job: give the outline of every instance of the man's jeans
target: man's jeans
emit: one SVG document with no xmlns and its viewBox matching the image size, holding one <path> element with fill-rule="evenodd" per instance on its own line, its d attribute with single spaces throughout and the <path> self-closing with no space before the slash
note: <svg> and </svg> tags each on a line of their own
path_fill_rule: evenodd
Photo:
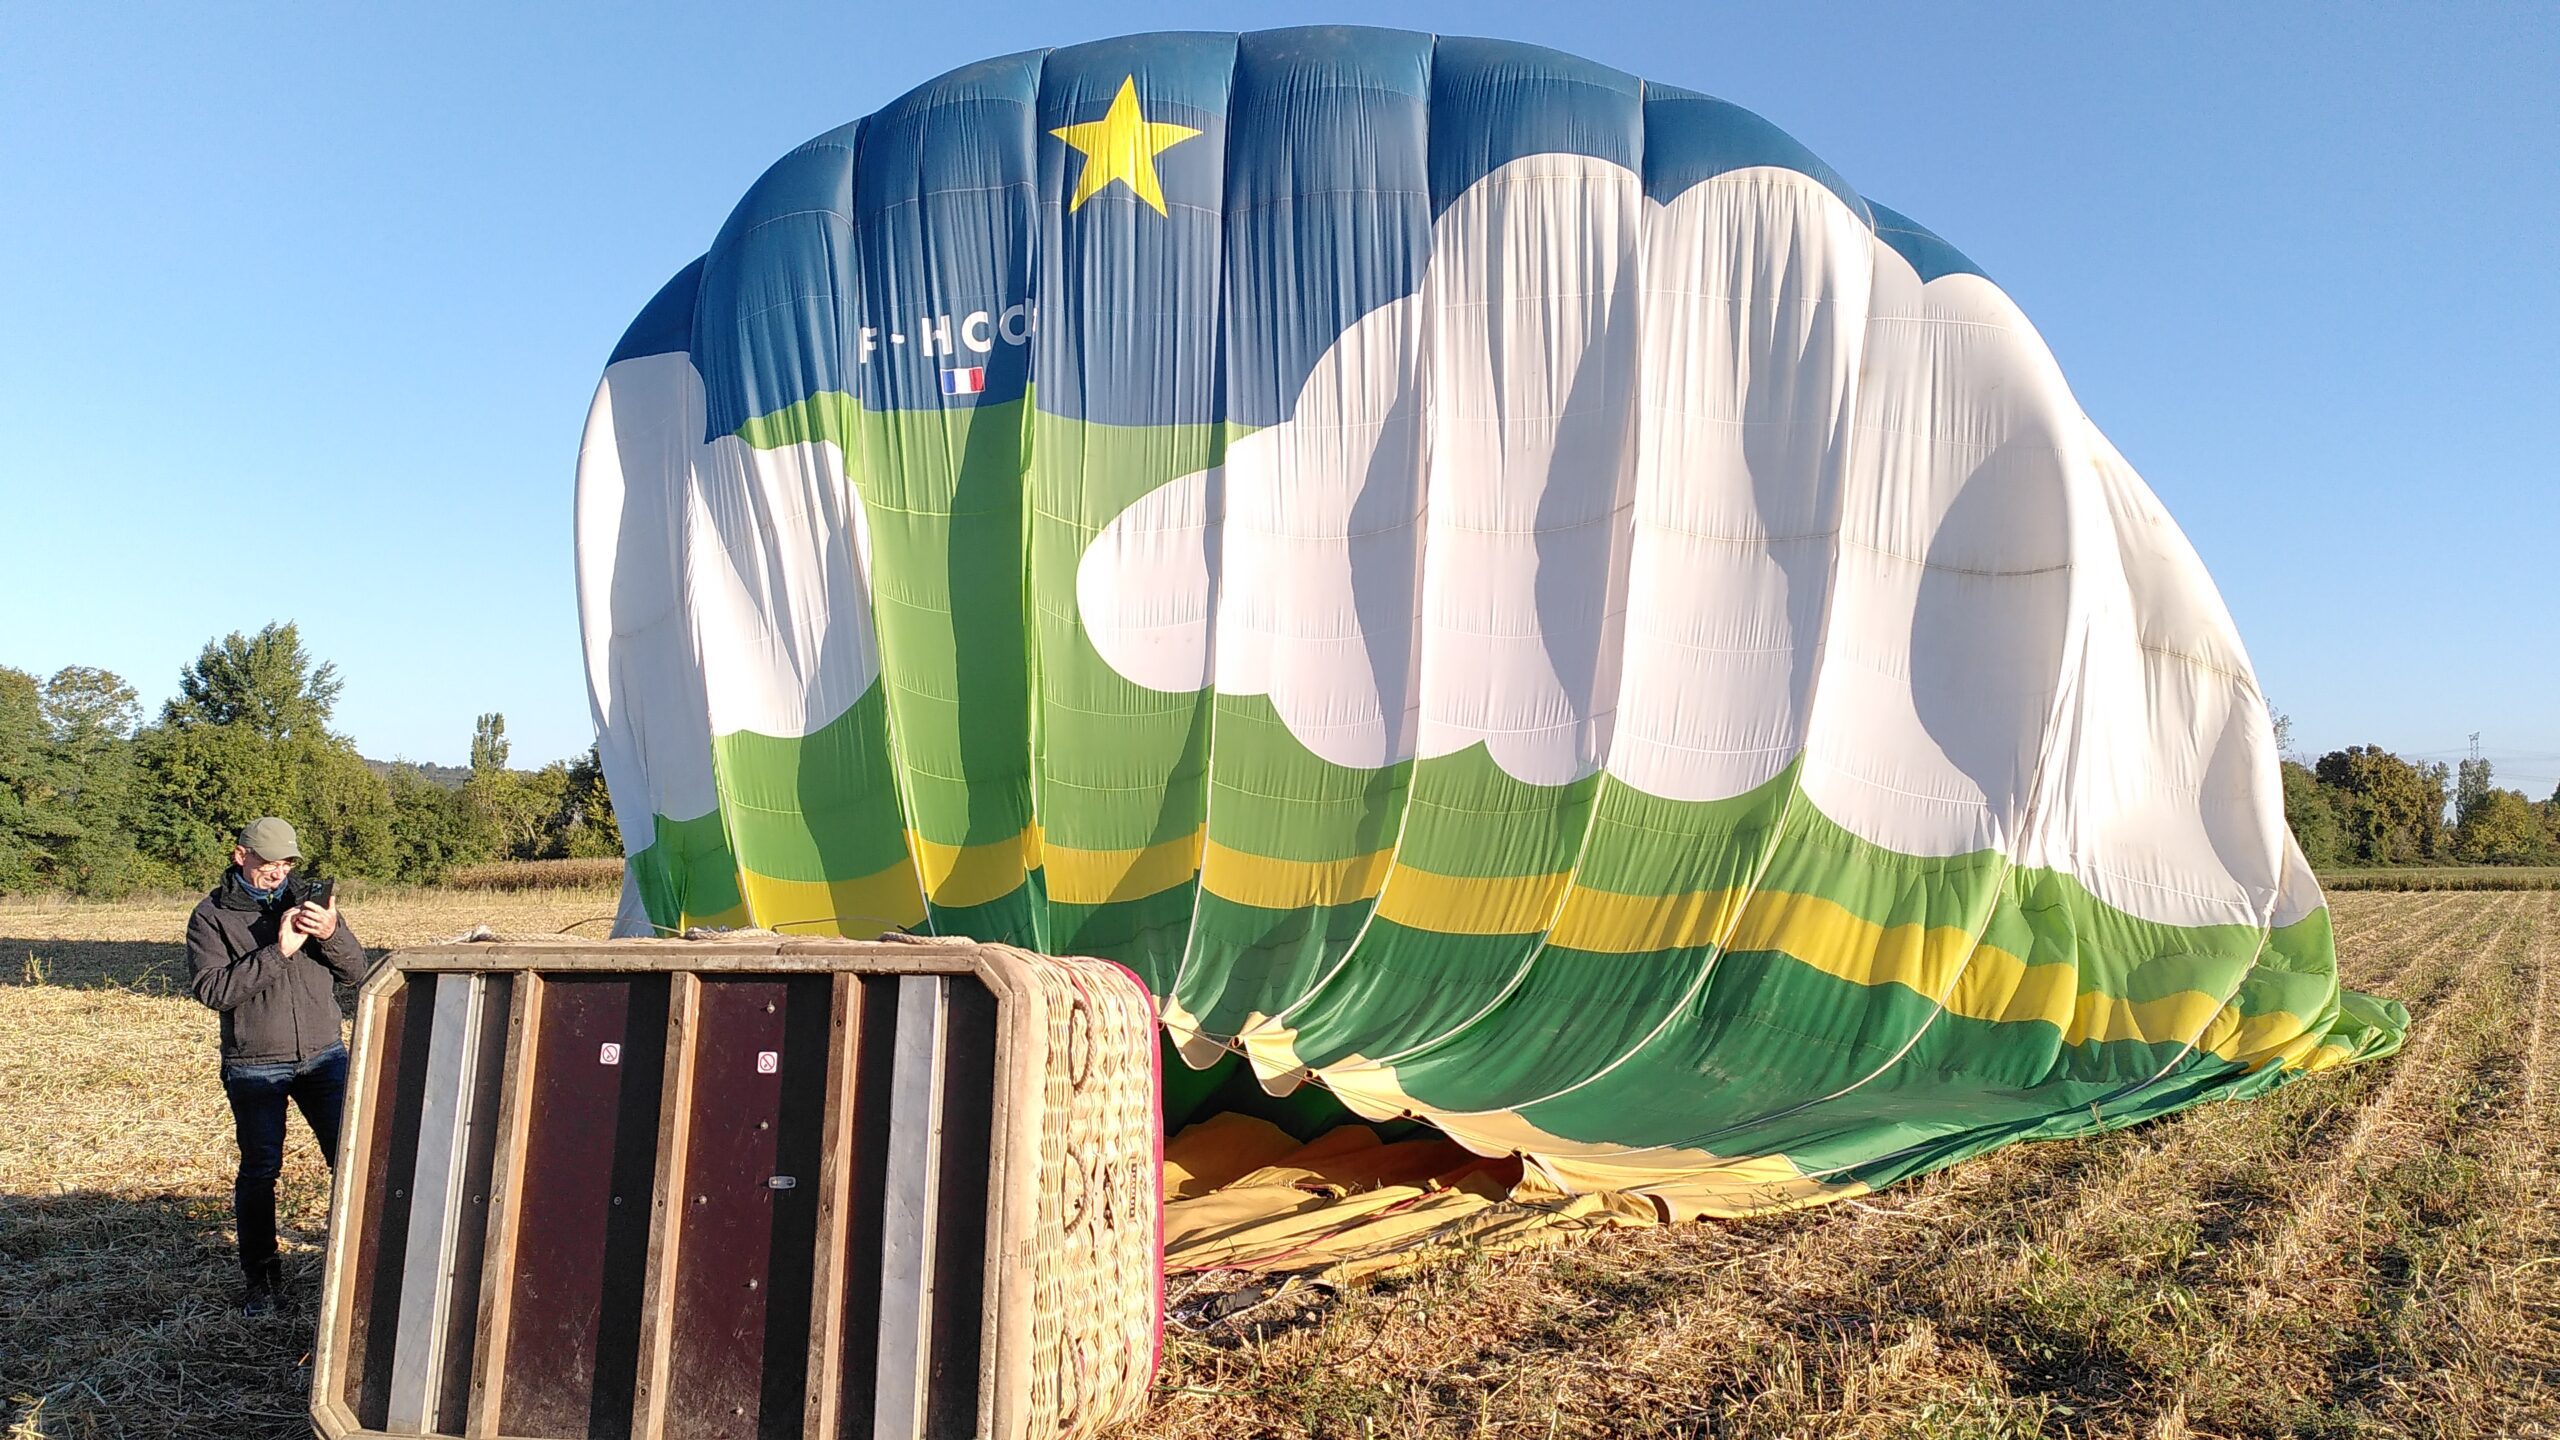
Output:
<svg viewBox="0 0 2560 1440">
<path fill-rule="evenodd" d="M 234 1191 L 240 1262 L 252 1279 L 277 1255 L 275 1186 L 281 1169 L 286 1132 L 288 1100 L 300 1108 L 324 1158 L 333 1168 L 342 1115 L 348 1056 L 341 1044 L 298 1063 L 224 1064 L 221 1074 L 234 1117 L 240 1162 Z"/>
</svg>

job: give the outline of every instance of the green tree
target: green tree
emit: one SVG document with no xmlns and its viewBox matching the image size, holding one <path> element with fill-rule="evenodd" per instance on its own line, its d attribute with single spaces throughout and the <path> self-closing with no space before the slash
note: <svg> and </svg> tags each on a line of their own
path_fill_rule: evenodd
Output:
<svg viewBox="0 0 2560 1440">
<path fill-rule="evenodd" d="M 56 672 L 45 684 L 43 702 L 47 726 L 58 743 L 82 748 L 90 754 L 111 741 L 130 739 L 140 722 L 140 709 L 135 690 L 112 671 L 72 665 Z"/>
<path fill-rule="evenodd" d="M 481 714 L 476 720 L 471 744 L 469 765 L 474 774 L 504 769 L 510 749 L 505 733 L 504 715 L 498 711 Z"/>
<path fill-rule="evenodd" d="M 554 762 L 534 771 L 510 770 L 504 764 L 509 751 L 502 715 L 494 712 L 479 716 L 473 729 L 471 775 L 458 792 L 463 825 L 471 837 L 468 847 L 486 858 L 517 860 L 620 856 L 621 843 L 595 746 L 574 759 Z"/>
<path fill-rule="evenodd" d="M 599 747 L 592 745 L 588 751 L 566 764 L 567 783 L 558 824 L 563 855 L 581 858 L 620 857 L 623 853 L 622 839 L 601 768 Z"/>
<path fill-rule="evenodd" d="M 2532 864 L 2546 859 L 2546 829 L 2534 806 L 2518 791 L 2494 788 L 2476 800 L 2458 824 L 2453 842 L 2455 857 L 2468 864 Z"/>
<path fill-rule="evenodd" d="M 52 759 L 44 725 L 41 689 L 34 676 L 12 668 L 0 666 L 0 892 L 24 891 L 42 885 L 51 825 L 46 816 L 53 792 Z"/>
<path fill-rule="evenodd" d="M 476 718 L 471 746 L 471 775 L 462 788 L 464 807 L 472 827 L 494 857 L 512 860 L 556 859 L 571 853 L 567 831 L 579 808 L 571 798 L 572 768 L 568 762 L 555 762 L 536 771 L 510 770 L 504 765 L 510 752 L 503 715 L 492 711 Z"/>
<path fill-rule="evenodd" d="M 208 880 L 226 865 L 236 832 L 249 820 L 265 814 L 292 814 L 297 799 L 284 750 L 243 726 L 165 722 L 142 733 L 136 744 L 145 792 L 138 828 L 145 853 L 193 879 Z"/>
<path fill-rule="evenodd" d="M 141 711 L 133 688 L 110 671 L 72 665 L 59 671 L 44 684 L 43 704 L 46 738 L 54 754 L 59 824 L 51 848 L 51 866 L 56 884 L 86 895 L 120 895 L 169 877 L 164 868 L 148 863 L 137 845 L 136 827 L 142 795 L 134 739 Z"/>
<path fill-rule="evenodd" d="M 121 894 L 165 876 L 138 853 L 133 832 L 137 797 L 132 734 L 138 710 L 132 688 L 108 671 L 68 666 L 40 685 L 26 672 L 0 668 L 0 889 L 58 888 L 85 894 Z"/>
<path fill-rule="evenodd" d="M 203 877 L 221 869 L 239 825 L 263 813 L 295 820 L 310 868 L 343 877 L 389 877 L 397 868 L 388 788 L 361 760 L 350 741 L 327 728 L 341 685 L 334 666 L 309 655 L 292 623 L 270 624 L 252 637 L 234 633 L 210 643 L 181 674 L 178 693 L 137 743 L 145 800 L 138 826 L 146 852 L 188 876 Z"/>
<path fill-rule="evenodd" d="M 477 716 L 470 745 L 470 776 L 461 789 L 462 807 L 476 847 L 495 859 L 538 858 L 546 807 L 542 797 L 528 788 L 528 777 L 505 768 L 510 749 L 502 713 L 490 712 Z"/>
<path fill-rule="evenodd" d="M 2353 746 L 2321 756 L 2313 772 L 2321 785 L 2328 789 L 2345 837 L 2345 859 L 2368 864 L 2409 864 L 2438 858 L 2443 826 L 2446 768 L 2441 765 L 2417 766 L 2377 746 Z"/>
<path fill-rule="evenodd" d="M 2492 764 L 2484 758 L 2465 758 L 2458 763 L 2454 802 L 2457 828 L 2467 820 L 2473 812 L 2492 792 Z"/>
<path fill-rule="evenodd" d="M 391 826 L 393 812 L 387 785 L 363 760 L 350 740 L 333 736 L 322 742 L 308 742 L 293 759 L 297 762 L 296 812 L 303 817 L 301 829 L 306 836 L 307 862 L 314 872 L 335 876 L 389 879 L 396 876 L 398 854 Z"/>
<path fill-rule="evenodd" d="M 2330 867 L 2348 859 L 2347 840 L 2328 790 L 2321 785 L 2311 769 L 2293 760 L 2280 761 L 2285 813 L 2288 824 L 2307 861 L 2316 869 Z"/>
<path fill-rule="evenodd" d="M 243 726 L 266 740 L 328 739 L 327 723 L 343 685 L 333 664 L 316 662 L 306 649 L 293 622 L 271 623 L 250 637 L 235 631 L 206 645 L 195 662 L 181 671 L 179 690 L 164 709 L 164 722 Z"/>
<path fill-rule="evenodd" d="M 554 821 L 565 791 L 565 766 L 556 766 L 533 772 L 502 770 L 476 773 L 461 789 L 477 826 L 497 858 L 515 860 L 554 858 Z"/>
<path fill-rule="evenodd" d="M 458 790 L 429 781 L 414 765 L 399 765 L 385 780 L 390 801 L 395 873 L 400 880 L 423 884 L 439 883 L 454 867 L 483 862 L 491 857 L 485 838 L 474 826 Z"/>
</svg>

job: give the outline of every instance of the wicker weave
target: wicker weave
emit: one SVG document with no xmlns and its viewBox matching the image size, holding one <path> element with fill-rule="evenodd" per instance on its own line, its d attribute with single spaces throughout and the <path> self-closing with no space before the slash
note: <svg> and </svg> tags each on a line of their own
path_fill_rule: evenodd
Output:
<svg viewBox="0 0 2560 1440">
<path fill-rule="evenodd" d="M 1083 959 L 1058 959 L 1015 952 L 1044 996 L 1047 1025 L 1047 1061 L 1039 1139 L 1040 1182 L 1028 1433 L 1082 1437 L 1137 1412 L 1145 1404 L 1161 1345 L 1161 1261 L 1160 1150 L 1154 1006 L 1141 982 L 1119 966 Z"/>
</svg>

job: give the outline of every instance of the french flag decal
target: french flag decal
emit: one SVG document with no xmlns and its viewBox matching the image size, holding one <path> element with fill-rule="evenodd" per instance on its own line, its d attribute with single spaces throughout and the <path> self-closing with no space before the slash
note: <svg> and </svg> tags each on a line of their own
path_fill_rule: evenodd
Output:
<svg viewBox="0 0 2560 1440">
<path fill-rule="evenodd" d="M 985 389 L 985 367 L 981 366 L 943 369 L 940 373 L 942 392 L 946 395 L 972 395 L 980 393 Z"/>
</svg>

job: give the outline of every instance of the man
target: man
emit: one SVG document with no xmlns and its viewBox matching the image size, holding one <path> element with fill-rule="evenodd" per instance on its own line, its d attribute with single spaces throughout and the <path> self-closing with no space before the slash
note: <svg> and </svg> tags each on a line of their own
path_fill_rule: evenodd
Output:
<svg viewBox="0 0 2560 1440">
<path fill-rule="evenodd" d="M 368 957 L 334 903 L 296 903 L 287 883 L 302 856 L 293 827 L 278 817 L 264 817 L 241 830 L 225 877 L 190 916 L 187 937 L 193 994 L 221 1015 L 221 1075 L 234 1118 L 240 1159 L 234 1191 L 244 1314 L 262 1315 L 275 1306 L 280 1275 L 277 1252 L 275 1184 L 281 1168 L 289 1102 L 299 1107 L 326 1161 L 334 1168 L 348 1061 L 334 983 L 354 984 L 363 977 Z"/>
</svg>

